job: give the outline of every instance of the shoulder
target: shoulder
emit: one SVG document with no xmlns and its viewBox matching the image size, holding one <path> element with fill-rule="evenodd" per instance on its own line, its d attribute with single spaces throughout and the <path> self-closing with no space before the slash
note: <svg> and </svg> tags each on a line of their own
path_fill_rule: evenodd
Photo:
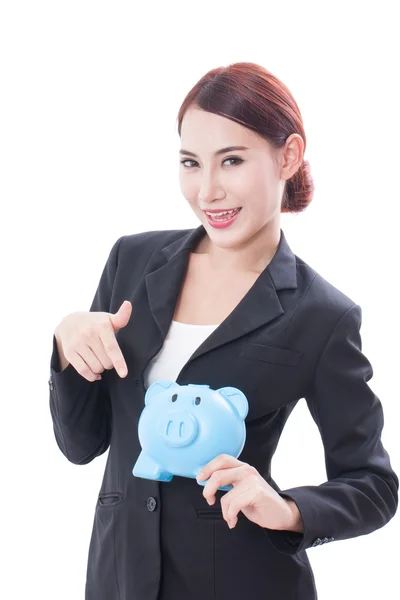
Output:
<svg viewBox="0 0 400 600">
<path fill-rule="evenodd" d="M 192 229 L 170 229 L 164 230 L 153 230 L 140 232 L 123 236 L 123 242 L 126 247 L 131 247 L 140 244 L 156 244 L 165 245 L 172 242 L 189 233 Z"/>
<path fill-rule="evenodd" d="M 115 266 L 119 277 L 136 277 L 140 275 L 157 269 L 165 263 L 165 256 L 162 249 L 188 234 L 193 229 L 170 229 L 166 230 L 150 230 L 122 236 L 116 241 L 111 252 L 111 261 Z"/>
<path fill-rule="evenodd" d="M 317 324 L 325 323 L 329 327 L 334 327 L 343 316 L 351 309 L 355 308 L 360 309 L 355 299 L 349 296 L 344 290 L 339 288 L 330 281 L 305 261 L 295 254 L 298 286 L 302 295 L 302 311 L 306 311 L 308 315 Z"/>
<path fill-rule="evenodd" d="M 161 247 L 178 239 L 188 233 L 192 229 L 169 229 L 167 230 L 150 230 L 122 236 L 122 245 L 126 251 L 127 250 L 139 246 Z"/>
<path fill-rule="evenodd" d="M 119 244 L 119 259 L 123 259 L 127 256 L 130 257 L 134 256 L 137 257 L 139 250 L 142 256 L 147 255 L 148 258 L 153 252 L 162 248 L 187 234 L 192 229 L 170 229 L 166 230 L 153 230 L 140 232 L 123 236 L 118 240 Z"/>
</svg>

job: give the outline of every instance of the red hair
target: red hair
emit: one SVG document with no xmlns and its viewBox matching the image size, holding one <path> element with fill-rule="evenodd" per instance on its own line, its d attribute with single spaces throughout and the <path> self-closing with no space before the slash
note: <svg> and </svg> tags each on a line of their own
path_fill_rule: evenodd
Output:
<svg viewBox="0 0 400 600">
<path fill-rule="evenodd" d="M 203 110 L 231 119 L 252 130 L 266 140 L 275 148 L 283 147 L 288 136 L 294 133 L 299 134 L 304 142 L 304 152 L 306 148 L 306 138 L 300 110 L 289 89 L 276 77 L 266 69 L 254 63 L 246 62 L 238 62 L 225 67 L 218 67 L 209 71 L 195 84 L 185 97 L 178 114 L 178 132 L 180 136 L 182 121 L 187 109 L 193 105 Z M 282 199 L 281 212 L 298 213 L 305 209 L 312 200 L 314 189 L 314 185 L 308 161 L 304 160 L 292 177 L 286 181 Z"/>
</svg>

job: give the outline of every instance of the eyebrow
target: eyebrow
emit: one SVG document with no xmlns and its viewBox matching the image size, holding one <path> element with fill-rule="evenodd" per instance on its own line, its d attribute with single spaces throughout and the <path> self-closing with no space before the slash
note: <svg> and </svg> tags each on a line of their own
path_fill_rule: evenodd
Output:
<svg viewBox="0 0 400 600">
<path fill-rule="evenodd" d="M 214 153 L 214 155 L 218 155 L 237 150 L 246 150 L 250 148 L 243 146 L 227 146 L 229 147 L 222 148 L 218 150 Z M 195 153 L 182 149 L 181 148 L 179 152 L 182 156 L 183 154 L 187 155 L 198 158 L 197 157 Z"/>
</svg>

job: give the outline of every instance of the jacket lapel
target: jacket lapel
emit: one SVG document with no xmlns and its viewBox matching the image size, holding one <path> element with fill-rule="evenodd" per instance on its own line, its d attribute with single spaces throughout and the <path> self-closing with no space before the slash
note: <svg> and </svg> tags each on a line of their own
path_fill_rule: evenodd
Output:
<svg viewBox="0 0 400 600">
<path fill-rule="evenodd" d="M 277 291 L 284 289 L 297 289 L 296 258 L 292 252 L 281 229 L 280 241 L 275 255 L 240 302 L 228 316 L 196 350 L 190 358 L 190 361 L 203 354 L 269 323 L 284 313 Z M 149 354 L 162 344 L 167 336 L 188 264 L 190 252 L 206 233 L 204 226 L 200 226 L 161 249 L 166 261 L 161 267 L 145 276 L 145 284 L 149 310 L 158 330 L 158 340 L 152 339 L 152 348 L 148 347 Z M 152 356 L 148 355 L 148 361 Z"/>
</svg>

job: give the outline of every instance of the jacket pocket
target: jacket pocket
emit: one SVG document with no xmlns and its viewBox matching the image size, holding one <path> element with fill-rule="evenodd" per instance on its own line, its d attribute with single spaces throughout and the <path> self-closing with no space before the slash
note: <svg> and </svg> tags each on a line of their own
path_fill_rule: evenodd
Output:
<svg viewBox="0 0 400 600">
<path fill-rule="evenodd" d="M 291 366 L 297 366 L 304 355 L 303 352 L 276 347 L 253 343 L 244 343 L 241 347 L 238 353 L 238 356 L 280 365 Z"/>
<path fill-rule="evenodd" d="M 205 508 L 203 509 L 196 509 L 197 517 L 201 519 L 222 519 L 224 518 L 222 512 L 222 510 L 217 508 Z M 242 518 L 246 518 L 244 514 L 240 511 L 237 516 L 239 519 Z"/>
<path fill-rule="evenodd" d="M 121 503 L 124 499 L 124 495 L 120 492 L 101 492 L 98 497 L 97 507 L 108 506 L 115 506 Z"/>
</svg>

